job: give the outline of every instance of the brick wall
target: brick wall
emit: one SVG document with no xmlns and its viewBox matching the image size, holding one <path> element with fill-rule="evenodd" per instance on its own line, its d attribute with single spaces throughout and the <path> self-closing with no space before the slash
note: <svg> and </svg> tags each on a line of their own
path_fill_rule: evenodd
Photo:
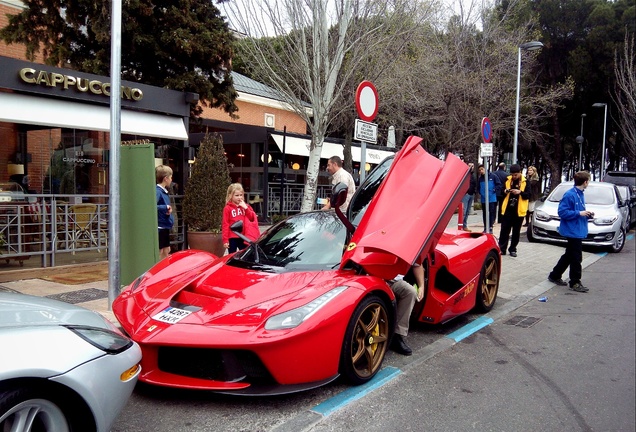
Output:
<svg viewBox="0 0 636 432">
<path fill-rule="evenodd" d="M 287 126 L 287 132 L 294 133 L 304 134 L 308 131 L 305 121 L 295 113 L 280 109 L 244 102 L 237 100 L 236 104 L 239 109 L 237 113 L 238 119 L 234 120 L 226 113 L 222 110 L 203 107 L 202 117 L 210 119 L 235 123 L 259 126 L 265 126 L 266 114 L 274 115 L 274 122 L 273 127 L 277 130 L 283 131 L 284 126 Z"/>
<path fill-rule="evenodd" d="M 2 41 L 0 41 L 0 55 L 7 57 L 24 60 L 27 60 L 25 53 L 25 47 L 21 44 L 12 44 L 8 45 Z M 0 28 L 7 26 L 9 21 L 6 14 L 18 14 L 22 10 L 19 8 L 0 1 Z M 34 60 L 37 63 L 43 63 L 43 57 L 39 52 Z"/>
</svg>

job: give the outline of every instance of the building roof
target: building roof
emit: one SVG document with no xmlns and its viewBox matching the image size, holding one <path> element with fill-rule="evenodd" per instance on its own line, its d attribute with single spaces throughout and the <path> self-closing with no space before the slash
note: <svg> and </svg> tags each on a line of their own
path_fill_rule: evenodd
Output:
<svg viewBox="0 0 636 432">
<path fill-rule="evenodd" d="M 246 76 L 234 71 L 231 72 L 234 83 L 234 86 L 237 91 L 240 92 L 284 102 L 284 99 L 278 91 L 266 85 L 256 81 Z"/>
</svg>

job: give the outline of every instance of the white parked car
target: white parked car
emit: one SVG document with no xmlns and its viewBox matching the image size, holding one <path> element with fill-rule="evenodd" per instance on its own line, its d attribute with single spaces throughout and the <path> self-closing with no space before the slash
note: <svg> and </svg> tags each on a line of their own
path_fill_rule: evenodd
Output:
<svg viewBox="0 0 636 432">
<path fill-rule="evenodd" d="M 0 431 L 31 432 L 67 432 L 71 431 L 92 432 L 108 432 L 121 410 L 127 402 L 137 381 L 140 370 L 141 351 L 138 345 L 125 336 L 109 321 L 97 313 L 86 309 L 47 298 L 0 291 Z"/>
<path fill-rule="evenodd" d="M 626 233 L 629 229 L 629 219 L 627 203 L 623 202 L 616 185 L 609 183 L 591 181 L 584 193 L 585 197 L 586 209 L 594 212 L 594 218 L 588 220 L 588 237 L 583 240 L 583 244 L 607 247 L 611 252 L 618 253 L 623 249 Z M 558 206 L 565 192 L 575 185 L 572 181 L 559 184 L 542 202 L 538 203 L 533 214 L 531 224 L 527 231 L 528 241 L 565 242 L 565 238 L 561 236 L 558 230 L 560 219 L 558 215 Z"/>
</svg>

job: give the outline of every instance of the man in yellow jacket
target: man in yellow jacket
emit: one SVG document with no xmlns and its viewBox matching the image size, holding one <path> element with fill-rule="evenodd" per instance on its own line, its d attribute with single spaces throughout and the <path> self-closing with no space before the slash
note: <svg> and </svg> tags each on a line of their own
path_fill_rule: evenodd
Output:
<svg viewBox="0 0 636 432">
<path fill-rule="evenodd" d="M 501 214 L 502 220 L 499 241 L 500 250 L 502 255 L 505 255 L 507 248 L 511 257 L 517 257 L 517 246 L 519 242 L 521 226 L 528 209 L 531 192 L 525 177 L 521 173 L 521 167 L 517 164 L 513 164 L 510 168 L 510 175 L 508 176 L 504 186 L 504 199 L 501 208 Z M 510 248 L 507 247 L 510 238 Z M 509 235 L 512 230 L 512 236 Z"/>
</svg>

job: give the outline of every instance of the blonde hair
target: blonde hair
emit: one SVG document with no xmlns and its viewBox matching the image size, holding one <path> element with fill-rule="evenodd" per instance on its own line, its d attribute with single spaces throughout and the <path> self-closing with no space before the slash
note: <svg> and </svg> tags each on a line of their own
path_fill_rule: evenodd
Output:
<svg viewBox="0 0 636 432">
<path fill-rule="evenodd" d="M 528 170 L 533 169 L 534 174 L 527 179 L 531 180 L 539 180 L 538 172 L 537 171 L 536 167 L 532 166 L 530 166 L 529 165 Z"/>
<path fill-rule="evenodd" d="M 165 165 L 158 165 L 155 169 L 156 179 L 156 183 L 158 184 L 162 183 L 164 178 L 173 175 L 173 171 L 169 166 Z"/>
<path fill-rule="evenodd" d="M 226 201 L 226 203 L 230 202 L 233 195 L 236 191 L 239 191 L 244 192 L 243 186 L 239 183 L 234 183 L 230 184 L 227 190 Z"/>
</svg>

